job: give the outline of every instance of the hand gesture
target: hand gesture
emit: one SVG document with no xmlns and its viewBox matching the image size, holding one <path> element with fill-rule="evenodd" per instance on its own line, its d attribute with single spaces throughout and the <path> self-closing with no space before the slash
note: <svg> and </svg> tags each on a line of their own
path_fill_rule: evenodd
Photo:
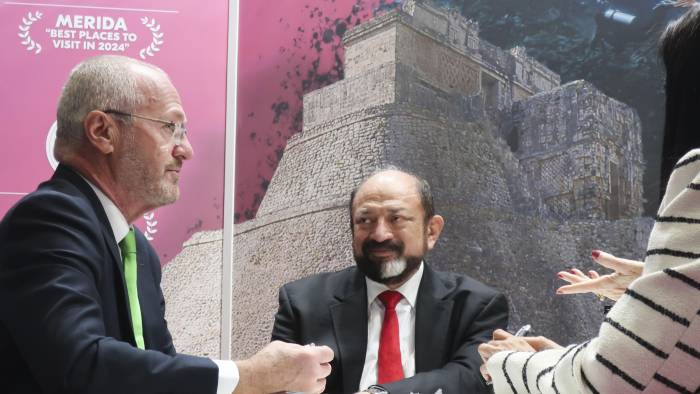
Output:
<svg viewBox="0 0 700 394">
<path fill-rule="evenodd" d="M 593 270 L 588 271 L 588 276 L 579 270 L 574 268 L 569 271 L 560 271 L 557 276 L 571 284 L 563 286 L 557 290 L 557 294 L 572 294 L 592 292 L 615 301 L 619 299 L 624 293 L 629 284 L 640 276 L 642 272 L 644 264 L 642 262 L 620 258 L 608 253 L 594 250 L 591 255 L 594 261 L 599 264 L 615 271 L 609 274 L 601 275 Z"/>
</svg>

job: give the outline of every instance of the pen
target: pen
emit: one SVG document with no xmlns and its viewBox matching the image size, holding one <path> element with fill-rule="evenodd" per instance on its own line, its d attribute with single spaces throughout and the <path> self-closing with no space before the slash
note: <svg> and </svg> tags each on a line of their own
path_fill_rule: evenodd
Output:
<svg viewBox="0 0 700 394">
<path fill-rule="evenodd" d="M 529 324 L 527 324 L 518 329 L 514 335 L 514 336 L 519 337 L 525 336 L 529 333 L 531 329 L 531 325 Z"/>
</svg>

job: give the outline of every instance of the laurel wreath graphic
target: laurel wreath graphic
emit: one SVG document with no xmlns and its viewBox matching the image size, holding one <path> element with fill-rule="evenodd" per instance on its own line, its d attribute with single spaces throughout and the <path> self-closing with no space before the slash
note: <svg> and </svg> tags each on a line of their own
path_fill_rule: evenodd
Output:
<svg viewBox="0 0 700 394">
<path fill-rule="evenodd" d="M 30 35 L 30 30 L 33 23 L 40 20 L 43 15 L 41 12 L 37 11 L 36 13 L 29 12 L 26 17 L 22 17 L 22 23 L 19 27 L 20 31 L 17 35 L 24 40 L 20 41 L 22 45 L 27 47 L 26 49 L 29 51 L 34 51 L 35 54 L 39 54 L 42 49 L 41 45 L 33 40 Z"/>
<path fill-rule="evenodd" d="M 156 227 L 159 221 L 155 220 L 155 212 L 151 211 L 143 215 L 143 217 L 146 222 L 146 230 L 144 231 L 144 235 L 148 241 L 152 241 L 154 238 L 154 234 L 158 231 Z"/>
<path fill-rule="evenodd" d="M 160 25 L 156 23 L 154 18 L 143 17 L 141 20 L 142 24 L 146 26 L 150 30 L 152 34 L 152 40 L 150 45 L 140 50 L 139 54 L 141 58 L 145 60 L 147 56 L 154 56 L 156 51 L 157 53 L 160 49 L 159 46 L 163 44 L 163 34 L 160 30 Z"/>
</svg>

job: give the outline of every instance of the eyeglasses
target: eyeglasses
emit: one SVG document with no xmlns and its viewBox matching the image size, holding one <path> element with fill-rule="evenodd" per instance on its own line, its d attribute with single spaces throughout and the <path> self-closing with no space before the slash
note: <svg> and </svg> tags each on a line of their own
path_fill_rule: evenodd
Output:
<svg viewBox="0 0 700 394">
<path fill-rule="evenodd" d="M 187 133 L 186 127 L 182 124 L 174 123 L 174 122 L 145 116 L 137 114 L 129 113 L 124 112 L 115 110 L 108 109 L 103 111 L 104 113 L 125 116 L 147 120 L 154 122 L 161 123 L 170 130 L 172 142 L 176 145 L 180 145 L 182 144 Z"/>
</svg>

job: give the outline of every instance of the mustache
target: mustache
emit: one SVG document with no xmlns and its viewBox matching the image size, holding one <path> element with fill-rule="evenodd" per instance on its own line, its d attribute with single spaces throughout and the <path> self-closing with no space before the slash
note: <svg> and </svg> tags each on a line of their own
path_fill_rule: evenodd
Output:
<svg viewBox="0 0 700 394">
<path fill-rule="evenodd" d="M 183 164 L 182 160 L 175 160 L 167 165 L 166 166 L 166 170 L 173 170 L 180 171 L 183 166 Z"/>
<path fill-rule="evenodd" d="M 366 240 L 363 244 L 362 248 L 364 253 L 376 249 L 386 249 L 394 251 L 398 253 L 401 253 L 403 249 L 403 244 L 401 243 L 389 240 L 385 241 L 379 242 L 372 240 Z"/>
</svg>

